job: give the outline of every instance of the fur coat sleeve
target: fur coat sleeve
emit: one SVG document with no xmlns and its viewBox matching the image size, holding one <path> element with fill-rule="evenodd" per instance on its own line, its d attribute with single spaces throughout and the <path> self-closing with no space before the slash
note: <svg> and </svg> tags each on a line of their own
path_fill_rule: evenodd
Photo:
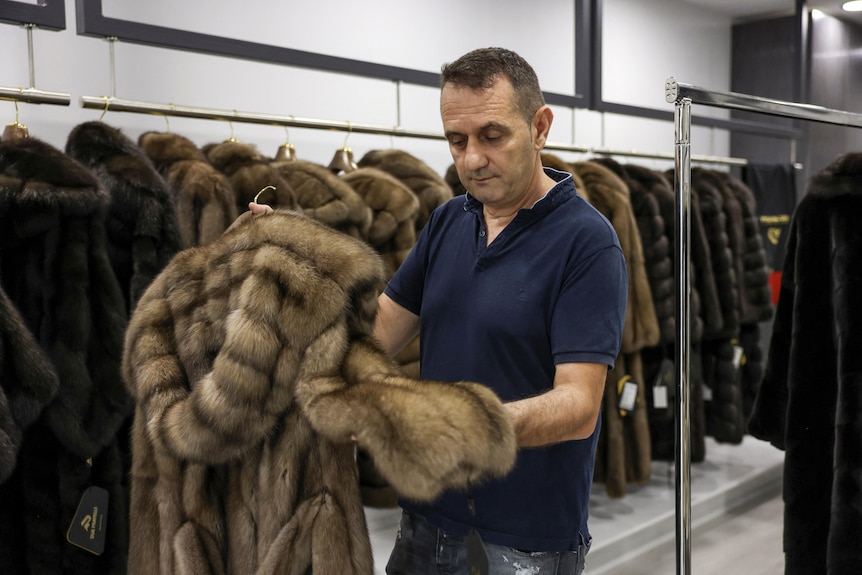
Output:
<svg viewBox="0 0 862 575">
<path fill-rule="evenodd" d="M 25 430 L 36 421 L 45 407 L 55 396 L 59 387 L 58 378 L 51 363 L 34 338 L 17 310 L 1 288 L 0 290 L 0 485 L 7 480 L 14 469 Z"/>
<path fill-rule="evenodd" d="M 181 252 L 146 291 L 127 329 L 122 376 L 137 401 L 133 438 L 130 573 L 173 573 L 177 564 L 193 568 L 195 573 L 248 573 L 307 572 L 372 574 L 371 553 L 361 502 L 351 435 L 368 452 L 390 485 L 409 498 L 432 499 L 443 490 L 505 474 L 515 461 L 514 429 L 500 402 L 488 388 L 474 383 L 445 383 L 407 379 L 371 338 L 377 299 L 385 278 L 382 260 L 369 246 L 296 212 L 277 210 L 271 214 L 247 219 L 210 245 Z"/>
</svg>

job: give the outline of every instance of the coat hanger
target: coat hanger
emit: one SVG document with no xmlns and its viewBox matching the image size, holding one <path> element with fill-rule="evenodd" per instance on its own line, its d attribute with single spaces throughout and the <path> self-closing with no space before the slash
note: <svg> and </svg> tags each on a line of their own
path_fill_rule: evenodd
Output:
<svg viewBox="0 0 862 575">
<path fill-rule="evenodd" d="M 19 113 L 17 100 L 15 103 L 15 119 L 14 123 L 6 125 L 0 138 L 3 141 L 12 141 L 29 137 L 29 131 L 27 127 L 19 122 Z"/>
<path fill-rule="evenodd" d="M 229 124 L 230 130 L 230 136 L 222 143 L 234 143 L 239 141 L 234 136 L 234 127 L 232 121 L 228 118 L 227 120 Z M 236 115 L 237 111 L 233 110 Z"/>
<path fill-rule="evenodd" d="M 275 161 L 292 161 L 296 159 L 295 146 L 289 143 L 289 135 L 287 127 L 285 126 L 286 141 L 278 148 L 275 158 Z"/>
<path fill-rule="evenodd" d="M 344 145 L 336 151 L 328 167 L 328 169 L 337 174 L 341 172 L 350 172 L 358 169 L 358 166 L 354 160 L 352 148 L 347 147 L 347 140 L 351 132 L 352 126 L 348 121 L 348 133 L 345 139 Z"/>
</svg>

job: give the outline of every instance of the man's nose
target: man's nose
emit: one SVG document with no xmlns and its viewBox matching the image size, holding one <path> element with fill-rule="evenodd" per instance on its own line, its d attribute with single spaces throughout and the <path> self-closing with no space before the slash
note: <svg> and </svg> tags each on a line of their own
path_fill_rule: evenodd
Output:
<svg viewBox="0 0 862 575">
<path fill-rule="evenodd" d="M 464 159 L 464 165 L 467 170 L 477 170 L 486 166 L 487 162 L 487 157 L 482 147 L 476 143 L 472 142 L 468 142 L 465 152 Z"/>
</svg>

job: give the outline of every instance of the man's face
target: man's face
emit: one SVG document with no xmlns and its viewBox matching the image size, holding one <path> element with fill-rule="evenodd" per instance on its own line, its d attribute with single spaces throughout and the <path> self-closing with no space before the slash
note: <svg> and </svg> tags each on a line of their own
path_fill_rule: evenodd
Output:
<svg viewBox="0 0 862 575">
<path fill-rule="evenodd" d="M 444 130 L 459 178 L 471 195 L 489 207 L 498 208 L 520 204 L 529 191 L 539 150 L 534 145 L 534 126 L 517 110 L 515 93 L 508 79 L 501 77 L 489 89 L 476 91 L 467 87 L 444 84 L 441 93 L 441 114 Z"/>
</svg>

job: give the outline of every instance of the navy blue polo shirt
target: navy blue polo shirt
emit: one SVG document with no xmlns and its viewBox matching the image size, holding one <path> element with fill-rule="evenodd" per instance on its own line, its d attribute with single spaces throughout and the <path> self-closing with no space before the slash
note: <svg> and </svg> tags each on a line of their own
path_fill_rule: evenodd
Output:
<svg viewBox="0 0 862 575">
<path fill-rule="evenodd" d="M 570 362 L 613 363 L 619 351 L 627 293 L 627 270 L 617 236 L 609 221 L 576 192 L 571 175 L 546 168 L 546 173 L 559 183 L 529 209 L 522 209 L 489 246 L 480 202 L 468 194 L 454 198 L 432 212 L 414 247 L 387 286 L 386 294 L 404 308 L 420 316 L 421 378 L 443 381 L 475 381 L 490 386 L 504 402 L 541 394 L 552 387 L 556 364 Z M 471 487 L 476 516 L 468 511 L 467 492 L 447 492 L 431 504 L 400 500 L 403 509 L 423 516 L 440 529 L 464 535 L 475 526 L 485 542 L 536 551 L 577 550 L 579 535 L 588 541 L 587 516 L 600 423 L 590 438 L 519 451 L 515 467 L 506 477 Z"/>
</svg>

